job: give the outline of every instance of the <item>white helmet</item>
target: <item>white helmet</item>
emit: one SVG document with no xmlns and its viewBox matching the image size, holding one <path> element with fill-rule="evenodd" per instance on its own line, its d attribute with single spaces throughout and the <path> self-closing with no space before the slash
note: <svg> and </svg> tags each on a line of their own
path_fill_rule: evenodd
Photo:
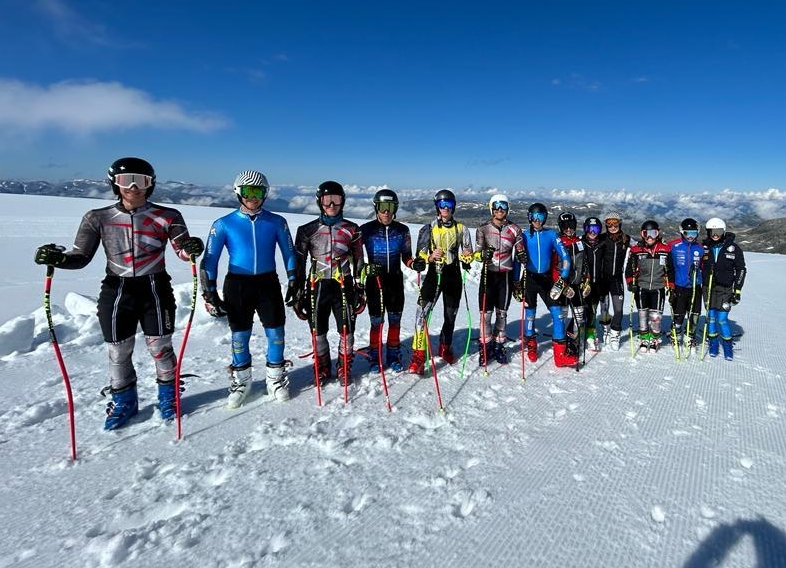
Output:
<svg viewBox="0 0 786 568">
<path fill-rule="evenodd" d="M 497 203 L 501 203 L 503 202 L 508 205 L 508 212 L 510 212 L 509 207 L 509 201 L 507 196 L 503 194 L 495 194 L 490 197 L 488 204 L 490 213 L 492 216 L 496 208 L 495 205 Z"/>
<path fill-rule="evenodd" d="M 721 219 L 716 217 L 708 220 L 705 225 L 705 228 L 707 232 L 707 236 L 710 237 L 713 231 L 721 231 L 721 237 L 726 231 L 726 223 Z"/>
<path fill-rule="evenodd" d="M 240 198 L 240 186 L 250 186 L 263 187 L 267 190 L 269 190 L 269 184 L 264 174 L 253 170 L 248 170 L 242 172 L 237 175 L 234 181 L 233 186 L 234 193 Z"/>
</svg>

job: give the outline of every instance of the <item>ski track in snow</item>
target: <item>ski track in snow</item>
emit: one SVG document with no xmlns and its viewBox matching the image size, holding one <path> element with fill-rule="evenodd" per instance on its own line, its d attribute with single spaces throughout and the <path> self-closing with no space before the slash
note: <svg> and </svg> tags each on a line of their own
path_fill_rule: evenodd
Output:
<svg viewBox="0 0 786 568">
<path fill-rule="evenodd" d="M 183 371 L 191 374 L 183 398 L 183 441 L 174 441 L 174 428 L 157 418 L 152 366 L 140 335 L 134 359 L 139 377 L 140 414 L 119 432 L 102 432 L 106 357 L 89 295 L 68 294 L 54 307 L 57 331 L 74 390 L 79 460 L 68 460 L 67 407 L 41 307 L 0 326 L 0 369 L 4 386 L 0 416 L 0 449 L 4 473 L 0 567 L 62 565 L 101 567 L 151 565 L 256 566 L 707 566 L 720 557 L 724 566 L 786 566 L 786 497 L 781 489 L 786 475 L 786 391 L 782 372 L 786 359 L 778 344 L 778 324 L 786 314 L 781 306 L 757 316 L 756 306 L 769 288 L 758 273 L 779 268 L 780 257 L 750 254 L 745 300 L 732 314 L 745 328 L 744 346 L 732 363 L 717 359 L 675 361 L 670 346 L 631 358 L 626 333 L 620 350 L 589 353 L 582 371 L 554 368 L 548 338 L 540 337 L 540 360 L 526 363 L 526 381 L 522 381 L 518 340 L 511 342 L 509 366 L 490 365 L 486 377 L 471 354 L 462 379 L 460 362 L 451 367 L 437 359 L 445 412 L 438 411 L 432 376 L 387 373 L 393 411 L 388 414 L 379 377 L 369 375 L 364 358 L 356 360 L 350 405 L 343 404 L 343 390 L 333 382 L 323 390 L 323 408 L 317 408 L 309 360 L 295 357 L 311 348 L 307 327 L 293 318 L 288 322 L 287 353 L 296 365 L 290 372 L 294 398 L 283 405 L 267 398 L 258 368 L 251 399 L 237 411 L 224 409 L 230 336 L 224 324 L 197 310 Z M 183 329 L 190 300 L 190 283 L 176 285 L 179 329 Z M 356 345 L 367 344 L 368 317 L 359 318 Z M 257 325 L 251 351 L 261 359 L 265 336 Z M 454 344 L 463 346 L 466 335 L 460 316 Z M 469 279 L 469 298 L 476 299 L 477 274 Z M 412 321 L 414 302 L 408 301 L 404 321 Z M 540 307 L 537 325 L 544 329 L 549 324 Z M 518 318 L 511 316 L 510 334 L 518 334 Z M 188 282 L 187 268 L 178 271 L 180 282 Z M 437 310 L 431 331 L 442 323 Z"/>
</svg>

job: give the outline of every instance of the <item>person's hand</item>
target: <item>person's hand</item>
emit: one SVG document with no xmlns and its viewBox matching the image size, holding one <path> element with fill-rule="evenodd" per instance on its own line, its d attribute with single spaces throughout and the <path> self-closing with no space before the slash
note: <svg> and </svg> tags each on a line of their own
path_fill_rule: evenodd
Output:
<svg viewBox="0 0 786 568">
<path fill-rule="evenodd" d="M 412 269 L 419 273 L 425 271 L 427 263 L 422 257 L 418 257 L 413 259 L 411 266 Z"/>
<path fill-rule="evenodd" d="M 489 262 L 493 260 L 496 249 L 490 246 L 487 246 L 480 252 L 481 258 L 484 262 Z"/>
<path fill-rule="evenodd" d="M 35 252 L 34 261 L 36 264 L 53 266 L 58 266 L 64 263 L 66 259 L 65 248 L 52 243 L 38 247 Z"/>
<path fill-rule="evenodd" d="M 300 294 L 300 288 L 297 284 L 295 280 L 289 280 L 288 285 L 286 292 L 285 299 L 285 305 L 289 307 L 293 307 L 295 303 L 298 299 Z"/>
<path fill-rule="evenodd" d="M 185 251 L 189 256 L 197 257 L 203 253 L 204 249 L 204 244 L 201 238 L 197 237 L 190 236 L 190 237 L 185 238 L 180 241 L 181 250 Z"/>
<path fill-rule="evenodd" d="M 382 273 L 382 266 L 377 263 L 370 263 L 366 265 L 366 277 L 375 277 Z"/>
<path fill-rule="evenodd" d="M 365 310 L 366 304 L 366 300 L 365 291 L 364 287 L 360 285 L 355 285 L 354 303 L 353 308 L 356 315 L 360 314 Z"/>
<path fill-rule="evenodd" d="M 549 293 L 549 295 L 552 300 L 556 300 L 562 295 L 563 291 L 566 287 L 565 281 L 560 277 L 554 283 Z"/>
<path fill-rule="evenodd" d="M 591 285 L 589 281 L 585 279 L 580 286 L 580 288 L 581 294 L 583 298 L 587 298 L 590 295 L 591 291 Z"/>
<path fill-rule="evenodd" d="M 741 299 L 741 290 L 737 289 L 736 289 L 732 297 L 731 302 L 734 306 L 740 303 Z"/>
<path fill-rule="evenodd" d="M 632 280 L 631 280 L 627 282 L 627 288 L 630 293 L 636 293 L 638 287 L 634 281 Z"/>
<path fill-rule="evenodd" d="M 515 255 L 520 264 L 525 265 L 527 264 L 527 253 L 526 249 L 524 249 L 516 251 Z"/>
<path fill-rule="evenodd" d="M 217 291 L 207 291 L 202 294 L 205 304 L 206 311 L 212 316 L 218 318 L 225 317 L 227 314 L 224 304 Z"/>
<path fill-rule="evenodd" d="M 515 299 L 520 302 L 524 301 L 525 292 L 526 292 L 525 286 L 525 282 L 522 280 L 518 280 L 513 283 L 513 289 L 512 294 Z"/>
</svg>

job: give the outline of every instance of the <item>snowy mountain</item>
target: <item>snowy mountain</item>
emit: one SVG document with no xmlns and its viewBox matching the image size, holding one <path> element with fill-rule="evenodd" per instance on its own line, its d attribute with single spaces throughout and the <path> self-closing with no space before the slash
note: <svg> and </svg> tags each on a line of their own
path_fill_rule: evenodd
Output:
<svg viewBox="0 0 786 568">
<path fill-rule="evenodd" d="M 434 378 L 386 373 L 392 412 L 387 411 L 381 377 L 367 373 L 367 362 L 357 360 L 349 405 L 335 384 L 324 389 L 324 406 L 317 407 L 310 358 L 311 341 L 307 324 L 288 316 L 286 355 L 293 360 L 291 402 L 271 402 L 261 381 L 265 346 L 263 328 L 254 326 L 255 390 L 248 404 L 233 412 L 224 408 L 231 346 L 226 322 L 211 318 L 198 301 L 183 363 L 186 380 L 182 440 L 175 441 L 175 428 L 156 417 L 153 366 L 138 335 L 134 360 L 140 380 L 140 413 L 127 427 L 112 433 L 103 432 L 107 360 L 93 304 L 104 272 L 102 255 L 81 271 L 55 271 L 52 295 L 55 328 L 74 393 L 78 460 L 71 461 L 65 393 L 41 306 L 44 269 L 31 261 L 35 247 L 45 242 L 70 243 L 84 211 L 104 204 L 94 200 L 0 194 L 0 221 L 5 267 L 0 280 L 0 416 L 0 528 L 0 567 L 67 566 L 136 568 L 140 566 L 433 567 L 782 567 L 786 566 L 786 388 L 781 331 L 786 305 L 771 300 L 772 280 L 786 271 L 780 256 L 746 253 L 749 275 L 740 303 L 730 315 L 739 336 L 733 361 L 695 356 L 678 361 L 670 347 L 632 357 L 624 328 L 622 350 L 586 354 L 586 365 L 578 372 L 552 365 L 547 312 L 539 305 L 540 360 L 521 366 L 519 334 L 520 303 L 511 304 L 508 330 L 513 358 L 508 366 L 493 365 L 484 377 L 473 344 L 464 367 L 437 361 L 444 412 L 437 409 Z M 167 255 L 178 304 L 177 351 L 189 313 L 192 283 L 189 265 Z M 181 206 L 192 233 L 204 236 L 221 209 Z M 402 339 L 409 346 L 417 291 L 415 274 L 407 271 Z M 477 323 L 478 269 L 467 279 L 468 316 Z M 469 328 L 463 302 L 455 338 L 455 350 L 465 347 Z M 358 318 L 357 344 L 368 343 L 369 321 L 365 313 Z M 293 230 L 312 216 L 286 214 Z M 432 318 L 432 342 L 441 324 L 441 309 Z M 337 333 L 328 336 L 335 351 Z"/>
<path fill-rule="evenodd" d="M 721 192 L 673 195 L 622 191 L 554 190 L 524 190 L 508 192 L 508 196 L 514 203 L 512 218 L 524 221 L 526 207 L 536 201 L 545 202 L 554 218 L 563 210 L 571 210 L 580 220 L 613 209 L 623 213 L 626 231 L 634 233 L 643 221 L 653 218 L 660 223 L 666 237 L 677 237 L 680 220 L 692 216 L 701 222 L 715 216 L 723 218 L 731 230 L 745 234 L 744 245 L 751 251 L 786 253 L 786 241 L 775 231 L 765 234 L 756 230 L 765 221 L 770 221 L 786 235 L 786 192 L 775 189 L 759 192 L 734 192 L 727 189 Z M 75 180 L 63 182 L 0 180 L 0 193 L 112 199 L 112 193 L 104 180 Z M 158 181 L 154 199 L 166 203 L 226 207 L 233 207 L 236 202 L 230 186 L 213 187 L 177 181 Z M 314 187 L 273 186 L 267 205 L 271 210 L 295 213 L 316 213 Z M 487 215 L 487 202 L 490 196 L 499 192 L 496 188 L 466 188 L 454 190 L 460 201 L 458 216 L 471 226 L 477 226 Z M 432 191 L 424 189 L 396 189 L 402 204 L 398 218 L 405 222 L 420 223 L 431 217 L 433 209 Z M 365 186 L 345 185 L 348 195 L 347 212 L 357 218 L 366 219 L 372 216 L 370 201 L 376 191 L 387 186 Z"/>
</svg>

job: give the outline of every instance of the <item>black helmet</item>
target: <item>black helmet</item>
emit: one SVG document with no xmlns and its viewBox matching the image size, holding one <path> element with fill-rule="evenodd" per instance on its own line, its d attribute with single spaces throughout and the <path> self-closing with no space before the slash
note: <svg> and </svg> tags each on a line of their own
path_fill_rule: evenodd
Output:
<svg viewBox="0 0 786 568">
<path fill-rule="evenodd" d="M 541 203 L 537 202 L 529 206 L 528 211 L 528 219 L 531 223 L 533 219 L 533 214 L 537 213 L 543 215 L 544 224 L 548 216 L 548 212 L 545 205 Z"/>
<path fill-rule="evenodd" d="M 379 205 L 382 203 L 393 203 L 393 213 L 394 217 L 398 208 L 399 201 L 397 195 L 393 190 L 387 189 L 383 189 L 378 191 L 377 191 L 373 198 L 373 200 L 375 211 L 379 212 Z"/>
<path fill-rule="evenodd" d="M 126 157 L 119 159 L 112 163 L 107 172 L 108 181 L 115 195 L 120 196 L 119 188 L 116 182 L 116 176 L 120 174 L 135 174 L 148 177 L 133 182 L 141 189 L 146 189 L 146 197 L 150 196 L 155 188 L 156 176 L 154 169 L 150 163 L 143 159 L 134 157 Z"/>
<path fill-rule="evenodd" d="M 452 201 L 453 205 L 451 212 L 455 212 L 456 200 L 455 194 L 451 191 L 446 189 L 442 189 L 437 192 L 434 196 L 434 204 L 438 214 L 439 212 L 439 207 L 438 203 L 441 201 Z"/>
<path fill-rule="evenodd" d="M 680 226 L 681 232 L 689 230 L 694 230 L 698 231 L 699 227 L 698 228 L 698 223 L 695 219 L 691 218 L 686 218 L 681 222 Z"/>
<path fill-rule="evenodd" d="M 597 233 L 600 234 L 602 230 L 603 224 L 601 220 L 597 217 L 589 217 L 585 219 L 583 226 L 584 234 L 589 233 L 591 228 L 595 228 Z"/>
<path fill-rule="evenodd" d="M 570 212 L 564 212 L 559 215 L 558 220 L 558 225 L 561 232 L 569 228 L 575 231 L 577 226 L 577 222 L 576 218 L 574 214 Z"/>
<path fill-rule="evenodd" d="M 316 200 L 319 208 L 322 213 L 325 213 L 322 204 L 322 197 L 328 195 L 340 196 L 340 207 L 342 211 L 345 201 L 345 194 L 343 186 L 337 182 L 333 181 L 326 181 L 320 184 L 316 192 Z"/>
</svg>

